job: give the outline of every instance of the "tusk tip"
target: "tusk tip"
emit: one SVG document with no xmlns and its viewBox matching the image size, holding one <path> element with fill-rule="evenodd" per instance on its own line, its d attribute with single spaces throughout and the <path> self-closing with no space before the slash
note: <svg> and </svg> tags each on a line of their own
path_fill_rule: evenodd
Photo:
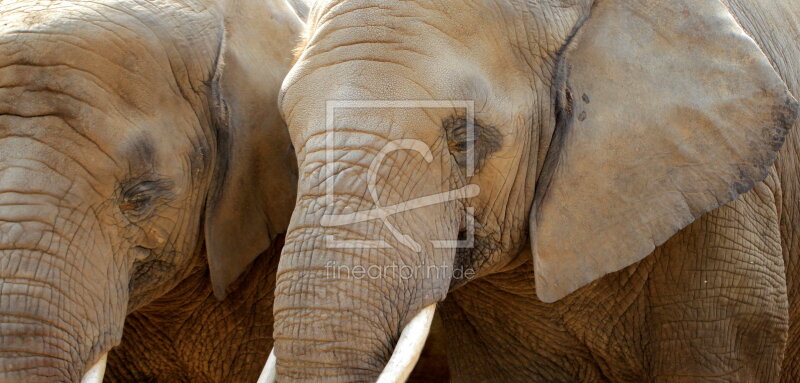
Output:
<svg viewBox="0 0 800 383">
<path fill-rule="evenodd" d="M 276 359 L 274 351 L 274 348 L 273 348 L 258 380 L 257 383 L 274 383 L 276 380 Z"/>
<path fill-rule="evenodd" d="M 400 338 L 390 359 L 377 381 L 377 383 L 400 383 L 405 382 L 413 370 L 421 354 L 431 327 L 436 306 L 435 302 L 422 310 L 406 325 L 401 334 Z"/>
<path fill-rule="evenodd" d="M 108 353 L 104 353 L 101 357 L 85 374 L 81 380 L 81 383 L 102 383 L 106 367 Z"/>
</svg>

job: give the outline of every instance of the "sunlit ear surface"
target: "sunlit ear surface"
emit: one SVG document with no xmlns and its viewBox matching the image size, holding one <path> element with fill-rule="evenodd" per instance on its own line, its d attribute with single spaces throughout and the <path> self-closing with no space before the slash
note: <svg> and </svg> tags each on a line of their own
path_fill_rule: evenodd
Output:
<svg viewBox="0 0 800 383">
<path fill-rule="evenodd" d="M 635 263 L 704 213 L 730 201 L 749 190 L 765 177 L 797 115 L 797 105 L 766 57 L 719 0 L 645 0 L 639 1 L 599 0 L 561 57 L 555 84 L 558 94 L 558 126 L 538 187 L 530 222 L 537 292 L 543 301 L 553 302 L 600 277 Z"/>
</svg>

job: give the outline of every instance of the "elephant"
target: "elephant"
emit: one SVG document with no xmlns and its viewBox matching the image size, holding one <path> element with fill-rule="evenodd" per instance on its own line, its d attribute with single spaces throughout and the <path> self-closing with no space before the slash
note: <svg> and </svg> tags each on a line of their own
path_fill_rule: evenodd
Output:
<svg viewBox="0 0 800 383">
<path fill-rule="evenodd" d="M 110 351 L 105 379 L 107 383 L 122 382 L 256 382 L 272 346 L 272 306 L 275 277 L 282 241 L 278 236 L 267 252 L 260 255 L 251 266 L 231 287 L 224 301 L 217 300 L 208 281 L 208 268 L 200 268 L 171 291 L 127 316 L 120 344 Z"/>
<path fill-rule="evenodd" d="M 790 2 L 719 0 L 557 0 L 429 1 L 325 0 L 313 6 L 295 64 L 284 81 L 278 103 L 296 151 L 299 173 L 298 194 L 278 268 L 274 307 L 274 362 L 264 368 L 279 381 L 403 381 L 416 360 L 435 312 L 441 314 L 452 381 L 600 382 L 797 381 L 800 326 L 798 291 L 798 175 L 800 136 L 790 129 L 797 124 L 798 104 L 791 93 L 800 91 L 799 6 Z"/>
<path fill-rule="evenodd" d="M 145 382 L 248 382 L 255 383 L 272 346 L 272 307 L 275 278 L 282 241 L 279 237 L 267 252 L 258 257 L 249 270 L 235 283 L 224 301 L 217 301 L 207 281 L 207 272 L 201 269 L 193 277 L 187 278 L 172 291 L 127 317 L 121 344 L 110 350 L 104 383 Z M 443 354 L 444 342 L 434 335 L 445 336 L 441 329 L 433 335 L 408 382 L 449 382 L 447 362 Z"/>
<path fill-rule="evenodd" d="M 108 351 L 122 340 L 125 318 L 141 309 L 148 315 L 169 299 L 196 299 L 189 295 L 179 296 L 182 287 L 200 286 L 222 300 L 233 286 L 254 282 L 235 282 L 259 254 L 280 244 L 273 243 L 288 225 L 296 193 L 297 169 L 290 139 L 276 106 L 281 81 L 291 66 L 292 52 L 303 22 L 283 0 L 226 1 L 208 0 L 22 0 L 0 3 L 0 217 L 0 382 L 101 382 Z M 271 345 L 270 329 L 262 328 L 251 335 L 267 337 L 266 351 L 240 357 L 262 365 Z M 211 351 L 222 369 L 237 348 L 216 343 Z M 238 292 L 234 301 L 218 304 L 230 308 L 241 304 Z M 257 262 L 260 270 L 270 259 Z M 201 371 L 213 379 L 218 373 Z M 218 318 L 214 325 L 233 318 Z"/>
</svg>

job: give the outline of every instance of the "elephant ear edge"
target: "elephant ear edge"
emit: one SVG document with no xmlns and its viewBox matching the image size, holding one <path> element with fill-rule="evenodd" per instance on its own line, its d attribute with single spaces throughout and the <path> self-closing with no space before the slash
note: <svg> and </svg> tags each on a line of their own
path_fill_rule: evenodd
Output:
<svg viewBox="0 0 800 383">
<path fill-rule="evenodd" d="M 301 21 L 306 22 L 310 14 L 310 12 L 315 0 L 285 0 L 292 9 L 293 9 L 297 16 Z"/>
<path fill-rule="evenodd" d="M 731 201 L 764 179 L 797 116 L 798 105 L 766 57 L 719 0 L 639 1 L 606 0 L 597 2 L 561 55 L 554 84 L 557 108 L 557 128 L 539 180 L 531 214 L 530 227 L 537 293 L 544 302 L 554 302 L 597 279 L 639 261 L 701 215 Z"/>
<path fill-rule="evenodd" d="M 297 177 L 296 162 L 287 130 L 278 110 L 277 99 L 283 78 L 291 66 L 292 50 L 303 26 L 289 7 L 281 2 L 249 1 L 231 1 L 226 3 L 224 32 L 212 84 L 211 105 L 217 140 L 217 151 L 214 175 L 206 202 L 204 232 L 210 276 L 215 296 L 220 299 L 225 297 L 227 289 L 263 251 L 269 248 L 275 236 L 285 231 L 294 205 Z"/>
</svg>

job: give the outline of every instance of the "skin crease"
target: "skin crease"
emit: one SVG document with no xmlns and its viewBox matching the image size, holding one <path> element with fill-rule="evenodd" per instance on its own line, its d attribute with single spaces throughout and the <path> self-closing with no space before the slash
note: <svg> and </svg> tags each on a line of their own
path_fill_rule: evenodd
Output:
<svg viewBox="0 0 800 383">
<path fill-rule="evenodd" d="M 236 253 L 263 244 L 286 227 L 295 192 L 294 155 L 276 108 L 263 107 L 275 103 L 278 87 L 291 62 L 291 49 L 302 24 L 282 1 L 237 3 L 235 7 L 224 2 L 199 0 L 71 1 L 23 0 L 0 4 L 0 197 L 0 382 L 79 381 L 87 368 L 104 353 L 121 342 L 126 315 L 139 311 L 125 332 L 156 325 L 166 314 L 180 310 L 187 286 L 200 290 L 190 294 L 208 294 L 210 287 L 204 238 L 229 249 L 226 256 L 242 262 L 220 272 L 224 293 L 226 279 L 262 251 Z M 272 279 L 250 277 L 230 302 L 208 304 L 222 314 L 270 299 Z M 250 214 L 245 224 L 214 209 L 232 199 Z M 244 245 L 214 237 L 222 222 L 236 226 Z M 268 351 L 271 319 L 252 334 Z M 258 367 L 267 359 L 262 348 L 241 358 Z M 111 356 L 109 370 L 116 376 L 122 362 L 123 349 Z M 211 279 L 225 265 L 210 251 Z M 185 376 L 198 373 L 213 379 L 226 371 L 198 371 L 186 366 Z M 215 367 L 234 365 L 223 353 Z M 229 322 L 223 328 L 236 333 L 245 329 Z M 269 260 L 260 260 L 257 267 L 269 272 Z M 198 297 L 184 297 L 196 306 Z M 256 313 L 270 310 L 267 304 Z M 178 360 L 186 355 L 176 350 Z"/>
<path fill-rule="evenodd" d="M 282 241 L 276 241 L 272 248 L 258 258 L 251 269 L 231 287 L 231 292 L 223 302 L 214 297 L 208 282 L 207 268 L 201 267 L 173 290 L 127 317 L 121 344 L 111 350 L 104 382 L 256 382 L 272 347 L 272 314 L 275 277 Z M 413 383 L 450 381 L 443 341 L 434 334 L 408 382 Z M 444 335 L 443 329 L 437 328 L 436 334 Z"/>
<path fill-rule="evenodd" d="M 789 331 L 781 377 L 781 382 L 787 383 L 800 380 L 800 254 L 800 226 L 792 223 L 800 221 L 800 181 L 795 170 L 800 162 L 800 136 L 795 128 L 781 152 L 775 165 L 780 185 L 780 237 L 786 273 L 789 307 Z M 790 59 L 800 53 L 800 48 L 782 38 L 784 33 L 797 33 L 800 19 L 800 11 L 797 6 L 790 4 L 775 4 L 765 1 L 746 2 L 735 0 L 728 0 L 728 4 L 743 25 L 755 38 L 771 58 L 778 72 L 794 94 L 800 93 L 800 78 L 795 61 Z M 771 26 L 767 27 L 759 20 L 771 20 Z"/>
<path fill-rule="evenodd" d="M 527 235 L 528 209 L 555 127 L 551 90 L 557 58 L 573 27 L 588 14 L 590 1 L 472 1 L 455 4 L 423 1 L 387 4 L 368 1 L 327 1 L 316 5 L 297 64 L 285 81 L 280 105 L 297 150 L 301 173 L 298 200 L 278 270 L 275 307 L 275 343 L 279 377 L 286 381 L 371 381 L 380 373 L 404 324 L 421 308 L 437 301 L 446 335 L 450 370 L 454 381 L 602 382 L 607 381 L 797 381 L 796 282 L 795 206 L 797 133 L 793 131 L 766 179 L 738 199 L 700 217 L 643 260 L 600 279 L 551 305 L 537 299 Z M 379 223 L 332 227 L 321 224 L 321 216 L 359 211 L 374 207 L 363 179 L 373 157 L 389 140 L 415 138 L 430 146 L 434 161 L 425 163 L 422 154 L 404 150 L 390 154 L 377 174 L 384 187 L 378 197 L 381 207 L 465 185 L 446 126 L 457 110 L 337 110 L 334 163 L 328 166 L 336 177 L 326 174 L 324 100 L 370 100 L 475 100 L 481 138 L 500 148 L 479 159 L 478 183 L 482 192 L 469 205 L 475 207 L 477 252 L 455 254 L 424 247 L 422 253 L 413 253 Z M 798 92 L 797 71 L 785 47 L 796 33 L 800 10 L 792 4 L 725 2 L 745 30 L 751 34 L 792 92 Z M 454 238 L 463 228 L 458 201 L 392 215 L 388 220 L 423 245 L 433 239 Z M 471 282 L 426 275 L 405 280 L 390 272 L 381 278 L 349 278 L 330 273 L 330 263 L 351 268 L 356 265 L 466 266 L 477 273 Z M 365 235 L 395 244 L 396 254 L 381 250 L 337 249 L 321 252 L 326 234 L 341 239 L 364 239 Z M 331 180 L 335 198 L 332 205 L 323 200 L 326 180 Z"/>
<path fill-rule="evenodd" d="M 260 256 L 253 265 L 231 288 L 231 292 L 223 302 L 215 298 L 209 284 L 207 267 L 201 267 L 173 290 L 127 317 L 121 344 L 110 352 L 105 382 L 256 382 L 272 347 L 272 307 L 276 268 L 282 242 L 277 240 L 272 248 Z"/>
</svg>

